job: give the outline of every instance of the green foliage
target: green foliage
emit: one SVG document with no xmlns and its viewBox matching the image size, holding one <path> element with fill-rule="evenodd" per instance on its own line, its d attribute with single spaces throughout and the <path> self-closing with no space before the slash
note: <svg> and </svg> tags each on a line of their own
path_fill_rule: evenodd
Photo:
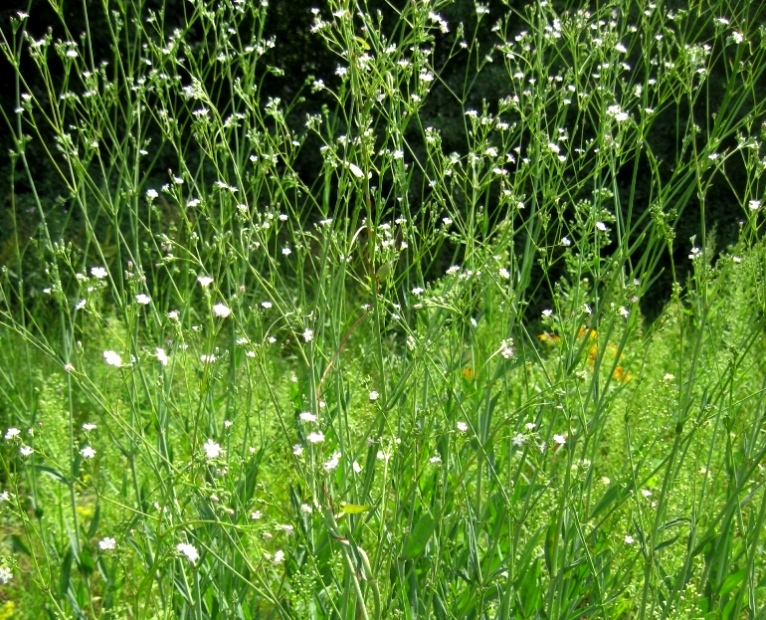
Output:
<svg viewBox="0 0 766 620">
<path fill-rule="evenodd" d="M 321 618 L 665 618 L 754 616 L 761 607 L 766 496 L 762 486 L 766 283 L 760 124 L 766 104 L 756 95 L 766 62 L 758 13 L 729 5 L 683 10 L 639 2 L 616 2 L 590 12 L 538 3 L 497 16 L 478 3 L 463 24 L 447 20 L 462 11 L 448 2 L 410 3 L 381 15 L 362 4 L 333 4 L 312 14 L 311 41 L 339 58 L 335 75 L 317 75 L 290 101 L 262 96 L 263 84 L 282 70 L 270 63 L 266 4 L 191 2 L 181 25 L 138 3 L 123 3 L 101 16 L 114 53 L 106 65 L 95 62 L 92 36 L 32 39 L 21 15 L 3 32 L 3 50 L 19 76 L 17 111 L 3 111 L 13 136 L 11 226 L 0 282 L 0 400 L 3 422 L 0 578 L 9 583 L 5 612 L 58 617 Z M 742 222 L 736 244 L 719 248 L 706 220 L 705 201 L 722 179 L 731 187 Z M 641 305 L 660 277 L 664 253 L 669 253 L 674 294 L 655 322 L 645 321 Z M 65 217 L 38 191 L 31 154 L 42 153 L 64 191 Z M 669 115 L 677 120 L 678 154 L 670 165 L 651 128 Z M 699 204 L 700 216 L 687 251 L 678 218 Z M 32 61 L 44 89 L 26 88 L 22 58 Z M 437 123 L 445 99 L 460 109 L 459 121 Z M 311 90 L 327 98 L 319 114 L 302 98 Z M 498 97 L 476 97 L 483 79 L 497 85 Z M 675 265 L 678 248 L 690 256 L 688 277 Z M 318 162 L 311 176 L 298 169 L 304 153 Z M 31 205 L 38 225 L 30 231 L 20 213 Z M 63 66 L 62 82 L 49 71 L 53 58 Z M 447 51 L 435 44 L 449 34 L 455 42 Z"/>
</svg>

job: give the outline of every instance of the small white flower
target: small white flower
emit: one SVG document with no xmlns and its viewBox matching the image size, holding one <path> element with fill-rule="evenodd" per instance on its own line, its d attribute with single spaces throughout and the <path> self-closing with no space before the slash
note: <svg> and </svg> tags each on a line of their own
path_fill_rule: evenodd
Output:
<svg viewBox="0 0 766 620">
<path fill-rule="evenodd" d="M 69 373 L 74 372 L 75 368 L 74 367 L 71 363 L 68 363 L 64 365 L 64 370 Z"/>
<path fill-rule="evenodd" d="M 432 464 L 439 464 L 443 461 L 442 460 L 440 455 L 436 455 L 429 458 L 429 462 Z"/>
<path fill-rule="evenodd" d="M 222 303 L 219 303 L 214 305 L 212 309 L 213 313 L 216 317 L 223 318 L 227 318 L 231 313 L 231 309 Z"/>
<path fill-rule="evenodd" d="M 320 431 L 316 431 L 308 434 L 307 439 L 310 443 L 314 444 L 323 442 L 325 438 L 324 434 Z"/>
<path fill-rule="evenodd" d="M 652 491 L 648 489 L 643 489 L 642 488 L 641 493 L 643 496 L 643 497 L 648 498 L 652 496 Z"/>
<path fill-rule="evenodd" d="M 158 192 L 154 189 L 148 189 L 146 192 L 147 197 L 151 200 L 155 199 L 159 196 Z"/>
<path fill-rule="evenodd" d="M 561 240 L 561 245 L 565 247 L 567 247 L 571 246 L 571 241 L 568 237 L 564 236 Z"/>
<path fill-rule="evenodd" d="M 12 427 L 8 429 L 5 435 L 5 440 L 9 441 L 20 435 L 20 430 Z"/>
<path fill-rule="evenodd" d="M 369 393 L 368 397 L 370 401 L 375 401 L 379 399 L 379 393 L 374 390 Z"/>
<path fill-rule="evenodd" d="M 529 422 L 525 424 L 526 429 L 531 432 L 532 431 L 537 427 L 536 423 L 530 422 Z"/>
<path fill-rule="evenodd" d="M 262 517 L 262 512 L 259 510 L 257 510 L 252 513 L 251 512 L 250 518 L 253 520 L 260 520 Z"/>
<path fill-rule="evenodd" d="M 207 459 L 216 459 L 221 455 L 222 451 L 220 445 L 216 442 L 209 438 L 203 446 L 204 451 Z"/>
<path fill-rule="evenodd" d="M 600 221 L 596 221 L 596 227 L 599 231 L 603 232 L 607 232 L 608 228 L 606 224 Z"/>
<path fill-rule="evenodd" d="M 20 450 L 20 454 L 25 457 L 27 457 L 31 455 L 34 451 L 30 446 L 25 445 L 21 445 Z"/>
<path fill-rule="evenodd" d="M 468 428 L 468 426 L 466 422 L 462 421 L 457 421 L 456 426 L 457 430 L 461 432 L 467 432 Z"/>
<path fill-rule="evenodd" d="M 95 456 L 96 452 L 91 446 L 84 446 L 80 451 L 80 453 L 84 459 L 91 459 Z"/>
<path fill-rule="evenodd" d="M 300 507 L 300 511 L 305 514 L 312 514 L 313 512 L 313 508 L 310 504 L 302 503 Z"/>
<path fill-rule="evenodd" d="M 630 545 L 634 544 L 635 540 L 634 539 L 631 535 L 627 534 L 626 534 L 624 538 L 624 540 L 625 544 Z"/>
<path fill-rule="evenodd" d="M 265 309 L 269 309 L 272 308 L 272 302 L 268 301 L 265 301 L 261 302 L 261 306 Z"/>
<path fill-rule="evenodd" d="M 314 414 L 310 412 L 303 412 L 299 414 L 299 418 L 303 421 L 306 422 L 316 422 L 318 417 Z"/>
<path fill-rule="evenodd" d="M 151 301 L 150 297 L 148 295 L 141 293 L 142 294 L 137 294 L 135 298 L 136 302 L 141 305 L 148 305 Z"/>
<path fill-rule="evenodd" d="M 293 454 L 296 456 L 301 456 L 304 450 L 303 446 L 300 444 L 295 444 L 293 447 Z"/>
<path fill-rule="evenodd" d="M 565 445 L 566 443 L 566 436 L 558 434 L 555 434 L 553 437 L 554 442 L 558 445 Z"/>
<path fill-rule="evenodd" d="M 306 328 L 303 333 L 302 335 L 304 339 L 305 342 L 308 343 L 312 341 L 314 333 L 312 329 Z"/>
<path fill-rule="evenodd" d="M 675 376 L 674 375 L 670 373 L 666 373 L 663 378 L 664 381 L 669 382 L 674 380 L 675 378 Z"/>
<path fill-rule="evenodd" d="M 341 452 L 335 452 L 329 460 L 325 462 L 323 466 L 325 470 L 329 472 L 337 468 L 341 456 Z"/>
<path fill-rule="evenodd" d="M 90 423 L 86 423 L 82 425 L 82 429 L 86 431 L 89 431 L 94 430 L 98 427 L 94 424 Z"/>
<path fill-rule="evenodd" d="M 521 447 L 525 444 L 527 440 L 525 436 L 521 433 L 517 433 L 512 440 L 513 445 L 517 447 Z"/>
<path fill-rule="evenodd" d="M 116 549 L 116 539 L 109 537 L 105 537 L 99 541 L 98 545 L 101 550 L 106 551 L 110 551 Z"/>
<path fill-rule="evenodd" d="M 611 482 L 610 478 L 609 478 L 605 476 L 601 478 L 602 485 L 603 484 L 608 486 Z"/>
<path fill-rule="evenodd" d="M 158 360 L 162 366 L 167 366 L 169 359 L 167 353 L 161 348 L 156 348 L 155 353 Z"/>
<path fill-rule="evenodd" d="M 288 247 L 283 247 L 281 251 L 281 253 L 285 256 L 289 256 L 292 252 L 292 250 Z"/>
<path fill-rule="evenodd" d="M 168 320 L 178 320 L 179 318 L 179 311 L 177 310 L 172 310 L 167 313 Z"/>
<path fill-rule="evenodd" d="M 274 555 L 273 560 L 274 564 L 279 564 L 283 562 L 285 554 L 282 550 L 277 550 L 275 554 Z"/>
<path fill-rule="evenodd" d="M 364 172 L 355 164 L 351 162 L 347 162 L 347 165 L 352 174 L 357 178 L 360 179 L 364 178 Z"/>
<path fill-rule="evenodd" d="M 104 351 L 103 355 L 106 363 L 112 366 L 119 367 L 122 365 L 122 360 L 120 355 L 113 351 L 109 350 L 108 351 Z"/>
<path fill-rule="evenodd" d="M 420 287 L 414 287 L 411 292 L 414 296 L 418 296 L 422 294 L 424 291 L 424 289 Z"/>
<path fill-rule="evenodd" d="M 98 266 L 100 267 L 92 267 L 90 271 L 91 275 L 97 279 L 103 279 L 107 277 L 108 273 L 105 268 Z"/>
<path fill-rule="evenodd" d="M 201 275 L 197 277 L 197 279 L 198 283 L 204 288 L 208 287 L 213 281 L 213 278 L 208 276 L 202 275 Z"/>
<path fill-rule="evenodd" d="M 757 200 L 750 200 L 748 204 L 749 208 L 754 211 L 759 209 L 761 205 L 761 201 Z"/>
<path fill-rule="evenodd" d="M 179 543 L 177 546 L 177 551 L 184 556 L 193 564 L 199 559 L 199 553 L 193 545 L 185 543 Z"/>
<path fill-rule="evenodd" d="M 7 566 L 3 565 L 4 566 L 0 566 L 0 583 L 7 584 L 13 577 L 11 569 Z"/>
<path fill-rule="evenodd" d="M 362 469 L 362 467 L 356 460 L 352 463 L 352 467 L 353 471 L 357 474 L 361 473 Z"/>
</svg>

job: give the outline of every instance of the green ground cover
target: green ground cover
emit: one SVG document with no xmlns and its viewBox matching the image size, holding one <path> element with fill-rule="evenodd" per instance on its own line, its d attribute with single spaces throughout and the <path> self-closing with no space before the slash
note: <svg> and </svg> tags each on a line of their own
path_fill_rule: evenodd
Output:
<svg viewBox="0 0 766 620">
<path fill-rule="evenodd" d="M 114 55 L 103 62 L 93 56 L 90 33 L 35 39 L 26 34 L 24 13 L 2 27 L 2 50 L 17 69 L 17 110 L 2 110 L 15 141 L 0 279 L 0 618 L 674 618 L 762 618 L 766 591 L 764 473 L 766 249 L 763 239 L 764 103 L 757 90 L 766 69 L 766 35 L 757 3 L 694 3 L 685 9 L 637 0 L 606 3 L 589 11 L 542 2 L 496 14 L 477 2 L 472 25 L 447 22 L 450 2 L 408 2 L 386 19 L 363 3 L 329 2 L 314 13 L 314 41 L 339 57 L 335 75 L 314 77 L 291 101 L 260 98 L 261 79 L 280 70 L 268 65 L 267 3 L 189 1 L 184 25 L 169 24 L 141 3 L 104 1 Z M 705 217 L 706 198 L 717 182 L 731 191 L 731 218 L 741 220 L 738 243 L 721 248 Z M 32 144 L 58 178 L 60 200 L 38 191 L 27 156 Z M 651 127 L 667 115 L 678 120 L 673 161 L 659 157 Z M 670 300 L 650 322 L 641 304 L 662 274 L 674 281 Z M 486 71 L 501 77 L 505 95 L 472 107 L 472 86 Z M 458 126 L 440 126 L 428 98 L 437 91 L 463 109 Z M 296 171 L 296 162 L 309 149 L 321 162 L 310 179 Z M 697 210 L 695 238 L 677 239 L 678 219 Z M 441 147 L 444 132 L 460 134 L 466 148 L 452 153 Z M 435 41 L 450 33 L 456 41 L 446 56 L 436 57 Z M 690 269 L 682 277 L 675 250 L 688 243 Z M 21 61 L 31 61 L 41 88 L 29 89 Z M 325 95 L 332 103 L 307 114 L 311 93 Z M 31 208 L 37 223 L 31 231 L 19 224 Z M 476 35 L 491 23 L 492 41 Z"/>
</svg>

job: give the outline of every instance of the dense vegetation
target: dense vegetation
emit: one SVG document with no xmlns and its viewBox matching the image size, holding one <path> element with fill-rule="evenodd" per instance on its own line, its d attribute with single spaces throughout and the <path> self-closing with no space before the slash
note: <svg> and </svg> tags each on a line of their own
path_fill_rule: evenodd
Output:
<svg viewBox="0 0 766 620">
<path fill-rule="evenodd" d="M 147 2 L 105 2 L 74 17 L 55 1 L 56 33 L 26 30 L 35 17 L 22 10 L 0 26 L 5 60 L 15 68 L 14 101 L 1 109 L 12 140 L 0 258 L 0 539 L 0 618 L 756 618 L 766 597 L 764 461 L 766 254 L 763 238 L 766 32 L 758 3 L 696 3 L 690 7 L 626 0 L 583 9 L 545 1 L 504 8 L 436 1 L 380 7 L 333 1 L 298 17 L 294 44 L 277 28 L 285 7 L 234 0 L 194 0 L 171 12 Z M 302 57 L 312 75 L 300 84 L 283 73 Z"/>
</svg>

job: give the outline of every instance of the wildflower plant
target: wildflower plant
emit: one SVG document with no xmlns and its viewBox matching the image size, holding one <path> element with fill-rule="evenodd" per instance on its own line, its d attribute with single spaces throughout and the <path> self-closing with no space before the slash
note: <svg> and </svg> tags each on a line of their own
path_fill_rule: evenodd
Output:
<svg viewBox="0 0 766 620">
<path fill-rule="evenodd" d="M 64 39 L 31 37 L 21 14 L 2 27 L 2 51 L 16 71 L 17 106 L 2 114 L 14 140 L 10 178 L 25 177 L 40 226 L 28 239 L 15 227 L 15 266 L 0 273 L 0 397 L 7 416 L 0 453 L 0 513 L 11 544 L 0 549 L 0 578 L 31 612 L 83 617 L 405 617 L 736 617 L 762 608 L 763 456 L 763 369 L 764 247 L 761 239 L 764 99 L 757 96 L 766 65 L 760 16 L 729 4 L 674 11 L 660 3 L 621 0 L 586 11 L 539 2 L 497 15 L 477 2 L 468 21 L 455 23 L 450 1 L 410 2 L 383 15 L 362 3 L 332 1 L 312 11 L 312 41 L 338 57 L 334 74 L 313 76 L 293 101 L 262 96 L 262 84 L 283 72 L 271 62 L 267 2 L 190 2 L 182 26 L 137 2 L 103 6 L 111 57 L 96 59 L 91 33 L 71 34 L 62 11 Z M 737 245 L 721 251 L 706 223 L 705 201 L 720 180 L 730 185 L 742 223 Z M 57 221 L 30 171 L 31 144 L 43 153 L 76 217 Z M 662 260 L 669 260 L 673 295 L 655 323 L 644 321 L 641 303 L 660 274 Z M 688 279 L 676 263 L 679 221 L 700 206 Z M 652 128 L 668 116 L 678 121 L 674 161 L 666 162 Z M 459 121 L 440 125 L 437 98 L 460 110 Z M 490 75 L 503 95 L 483 99 L 477 85 Z M 311 179 L 300 165 L 306 155 L 319 157 Z M 319 114 L 310 104 L 314 95 L 326 98 Z M 23 64 L 29 59 L 36 73 L 35 88 Z M 14 223 L 19 193 L 10 185 Z M 48 68 L 54 60 L 64 68 L 59 79 Z"/>
</svg>

